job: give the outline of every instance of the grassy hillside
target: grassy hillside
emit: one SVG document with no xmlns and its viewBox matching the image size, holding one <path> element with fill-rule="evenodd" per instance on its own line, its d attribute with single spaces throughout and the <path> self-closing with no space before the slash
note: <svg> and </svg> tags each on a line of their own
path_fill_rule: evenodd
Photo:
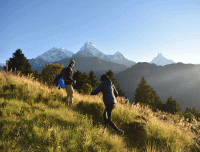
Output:
<svg viewBox="0 0 200 152">
<path fill-rule="evenodd" d="M 69 109 L 66 102 L 66 94 L 65 90 L 58 90 L 56 88 L 50 88 L 30 78 L 22 77 L 10 73 L 0 72 L 0 151 L 86 151 L 131 151 L 135 152 L 140 151 L 154 152 L 161 151 L 172 151 L 176 152 L 189 151 L 193 152 L 200 150 L 196 142 L 192 138 L 199 136 L 198 132 L 192 131 L 188 125 L 191 125 L 177 116 L 170 115 L 162 112 L 153 112 L 147 107 L 142 107 L 138 105 L 131 106 L 123 103 L 125 99 L 117 98 L 118 103 L 112 114 L 113 120 L 120 129 L 124 130 L 125 134 L 123 137 L 117 135 L 112 128 L 105 130 L 103 124 L 103 114 L 104 106 L 102 100 L 102 95 L 92 96 L 79 94 L 75 91 L 74 104 L 73 108 Z M 195 123 L 192 128 L 195 128 L 199 123 Z"/>
</svg>

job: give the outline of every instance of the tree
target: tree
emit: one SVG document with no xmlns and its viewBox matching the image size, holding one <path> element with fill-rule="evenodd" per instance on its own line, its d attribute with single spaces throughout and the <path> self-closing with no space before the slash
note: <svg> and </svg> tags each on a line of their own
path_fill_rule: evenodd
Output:
<svg viewBox="0 0 200 152">
<path fill-rule="evenodd" d="M 89 84 L 90 83 L 89 78 L 89 77 L 84 71 L 83 76 L 83 83 L 88 83 Z"/>
<path fill-rule="evenodd" d="M 15 53 L 13 53 L 13 58 L 10 58 L 7 62 L 7 68 L 9 72 L 12 68 L 12 71 L 20 71 L 21 73 L 22 74 L 27 75 L 32 73 L 31 68 L 31 66 L 26 58 L 22 52 L 22 50 L 21 49 L 17 49 Z"/>
<path fill-rule="evenodd" d="M 74 84 L 74 89 L 76 89 L 79 93 L 83 94 L 87 94 L 91 87 L 89 79 L 89 77 L 84 71 L 83 75 L 78 69 L 77 71 L 73 76 L 74 80 L 76 80 L 76 84 Z"/>
<path fill-rule="evenodd" d="M 109 77 L 116 88 L 118 92 L 118 96 L 120 97 L 124 96 L 125 92 L 123 92 L 120 86 L 116 80 L 113 75 L 113 73 L 110 69 L 107 73 L 106 71 L 106 75 Z"/>
<path fill-rule="evenodd" d="M 42 76 L 43 82 L 45 82 L 49 85 L 54 85 L 54 79 L 55 75 L 59 74 L 62 68 L 63 70 L 64 66 L 63 65 L 61 66 L 57 63 L 58 64 L 54 64 L 50 63 L 52 64 L 46 64 L 46 66 L 42 71 Z"/>
<path fill-rule="evenodd" d="M 93 71 L 90 71 L 89 76 L 90 86 L 91 84 L 93 90 L 94 89 L 99 85 L 99 83 L 97 79 L 96 76 Z"/>
<path fill-rule="evenodd" d="M 147 84 L 147 82 L 144 77 L 145 76 L 143 76 L 140 81 L 140 82 L 137 87 L 134 93 L 135 95 L 135 102 L 136 104 L 139 103 L 146 105 L 150 105 L 152 109 L 153 108 L 160 109 L 160 111 L 163 107 L 163 104 L 156 92 L 152 87 L 151 85 Z"/>
<path fill-rule="evenodd" d="M 111 80 L 114 85 L 117 86 L 117 82 L 113 75 L 113 72 L 110 70 L 106 72 L 106 74 Z"/>
<path fill-rule="evenodd" d="M 120 97 L 125 96 L 125 92 L 123 92 L 119 84 L 117 82 L 116 89 L 117 90 Z"/>
<path fill-rule="evenodd" d="M 195 118 L 197 121 L 199 117 L 199 113 L 195 107 L 194 105 L 193 108 L 191 111 L 191 112 L 195 117 Z"/>
<path fill-rule="evenodd" d="M 73 75 L 73 79 L 76 80 L 76 84 L 74 84 L 74 89 L 78 90 L 78 92 L 80 90 L 83 83 L 83 75 L 78 69 L 77 72 Z M 80 93 L 81 92 L 79 92 L 79 93 Z"/>
<path fill-rule="evenodd" d="M 157 109 L 161 110 L 162 112 L 164 108 L 164 105 L 160 98 L 157 94 L 155 90 L 154 91 L 152 87 L 152 93 L 154 97 L 153 98 L 155 99 L 152 100 L 151 105 L 153 110 L 157 111 Z"/>
<path fill-rule="evenodd" d="M 184 114 L 187 113 L 191 112 L 191 109 L 188 107 L 187 106 L 184 112 Z"/>
<path fill-rule="evenodd" d="M 42 82 L 42 74 L 38 74 L 38 71 L 33 71 L 33 75 L 32 75 L 34 78 L 34 80 L 39 80 L 37 81 Z"/>
<path fill-rule="evenodd" d="M 172 96 L 168 97 L 170 98 L 167 98 L 166 102 L 165 106 L 166 105 L 165 107 L 167 108 L 165 109 L 167 113 L 168 112 L 174 114 L 175 114 L 181 111 L 181 109 L 179 105 L 176 100 L 172 98 Z"/>
</svg>

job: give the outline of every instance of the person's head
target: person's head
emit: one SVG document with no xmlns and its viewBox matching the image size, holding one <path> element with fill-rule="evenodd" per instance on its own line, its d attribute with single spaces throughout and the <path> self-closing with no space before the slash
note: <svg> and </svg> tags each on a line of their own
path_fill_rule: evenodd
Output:
<svg viewBox="0 0 200 152">
<path fill-rule="evenodd" d="M 100 79 L 100 81 L 104 81 L 108 79 L 109 77 L 107 75 L 103 74 Z"/>
<path fill-rule="evenodd" d="M 75 64 L 75 61 L 72 59 L 71 58 L 69 65 L 73 68 Z"/>
</svg>

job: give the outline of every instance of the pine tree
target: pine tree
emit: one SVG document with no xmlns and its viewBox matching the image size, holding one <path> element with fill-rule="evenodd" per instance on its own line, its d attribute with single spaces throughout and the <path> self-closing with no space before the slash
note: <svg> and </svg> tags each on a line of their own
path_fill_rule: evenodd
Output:
<svg viewBox="0 0 200 152">
<path fill-rule="evenodd" d="M 110 69 L 107 73 L 106 71 L 106 74 L 111 80 L 114 85 L 117 86 L 117 82 L 113 75 L 113 73 Z"/>
<path fill-rule="evenodd" d="M 188 107 L 187 106 L 184 112 L 184 114 L 187 113 L 191 112 L 191 109 Z"/>
<path fill-rule="evenodd" d="M 84 71 L 83 76 L 83 83 L 87 83 L 90 84 L 89 77 Z"/>
<path fill-rule="evenodd" d="M 121 89 L 119 84 L 117 82 L 116 90 L 117 90 L 120 97 L 124 96 L 123 97 L 125 96 L 125 92 L 121 91 L 123 90 Z"/>
<path fill-rule="evenodd" d="M 136 104 L 139 103 L 146 105 L 150 105 L 150 107 L 154 109 L 158 109 L 162 110 L 163 106 L 163 104 L 156 92 L 152 87 L 151 85 L 147 84 L 147 82 L 144 77 L 145 76 L 143 76 L 140 81 L 140 82 L 137 87 L 134 93 L 135 95 L 135 102 Z"/>
<path fill-rule="evenodd" d="M 80 90 L 83 83 L 83 73 L 82 75 L 81 71 L 77 70 L 77 72 L 73 75 L 73 79 L 76 80 L 76 84 L 74 84 L 74 89 L 75 89 L 79 91 Z"/>
<path fill-rule="evenodd" d="M 191 112 L 195 117 L 196 121 L 197 119 L 198 121 L 199 113 L 195 107 L 194 105 L 193 108 L 191 111 Z"/>
<path fill-rule="evenodd" d="M 118 92 L 118 96 L 121 97 L 125 95 L 125 92 L 123 92 L 120 86 L 116 80 L 113 75 L 113 73 L 110 69 L 107 73 L 106 71 L 106 75 L 111 79 L 112 83 L 112 85 L 113 83 L 116 88 Z"/>
<path fill-rule="evenodd" d="M 22 50 L 21 49 L 17 49 L 19 50 L 15 50 L 17 51 L 13 53 L 13 58 L 10 58 L 7 62 L 7 66 L 8 66 L 7 68 L 9 72 L 12 68 L 13 73 L 16 69 L 16 71 L 20 71 L 21 73 L 22 74 L 27 75 L 32 73 L 31 68 L 31 66 L 26 58 L 22 52 Z"/>
<path fill-rule="evenodd" d="M 143 75 L 142 77 L 139 84 L 138 85 L 136 89 L 134 95 L 135 93 L 135 103 L 142 103 L 150 105 L 150 104 L 154 106 L 154 107 L 159 103 L 162 101 L 159 101 L 159 97 L 157 96 L 156 92 L 152 87 L 151 85 L 147 84 L 147 82 L 144 77 Z"/>
<path fill-rule="evenodd" d="M 76 84 L 74 85 L 74 89 L 76 89 L 79 93 L 83 94 L 87 94 L 91 87 L 89 79 L 89 77 L 84 71 L 83 75 L 78 69 L 77 72 L 74 74 L 73 79 L 76 80 Z"/>
<path fill-rule="evenodd" d="M 166 112 L 168 112 L 174 114 L 175 114 L 181 111 L 181 109 L 179 105 L 176 100 L 171 97 L 173 96 L 170 96 L 167 100 L 165 106 L 166 104 Z"/>
<path fill-rule="evenodd" d="M 94 89 L 99 85 L 99 83 L 97 79 L 96 76 L 93 71 L 90 71 L 89 76 L 90 86 L 91 84 L 93 90 Z"/>
</svg>

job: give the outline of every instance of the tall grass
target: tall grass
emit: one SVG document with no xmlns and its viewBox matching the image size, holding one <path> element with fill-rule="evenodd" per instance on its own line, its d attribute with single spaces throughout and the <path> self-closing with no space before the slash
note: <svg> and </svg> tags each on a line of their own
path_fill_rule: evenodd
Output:
<svg viewBox="0 0 200 152">
<path fill-rule="evenodd" d="M 118 103 L 112 114 L 112 119 L 120 129 L 124 130 L 125 134 L 123 137 L 118 136 L 112 128 L 104 129 L 103 112 L 105 108 L 102 101 L 102 95 L 91 96 L 87 95 L 82 95 L 75 91 L 74 98 L 73 108 L 69 109 L 67 105 L 66 92 L 64 89 L 58 90 L 56 88 L 49 88 L 30 77 L 15 75 L 9 72 L 0 72 L 0 151 L 114 151 L 131 151 L 135 152 L 140 151 L 154 152 L 163 151 L 172 151 L 176 152 L 189 151 L 198 151 L 198 145 L 191 139 L 199 135 L 191 131 L 187 126 L 173 123 L 180 117 L 161 112 L 154 112 L 147 107 L 140 106 L 139 104 L 133 105 L 125 104 L 125 99 L 117 97 Z"/>
</svg>

